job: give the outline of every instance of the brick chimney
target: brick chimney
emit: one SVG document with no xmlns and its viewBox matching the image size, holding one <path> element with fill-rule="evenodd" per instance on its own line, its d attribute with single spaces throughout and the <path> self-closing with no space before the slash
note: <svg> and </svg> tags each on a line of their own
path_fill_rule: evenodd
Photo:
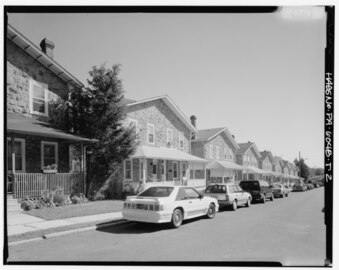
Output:
<svg viewBox="0 0 339 270">
<path fill-rule="evenodd" d="M 195 115 L 192 115 L 190 118 L 192 124 L 196 129 L 196 121 L 197 119 Z M 192 133 L 192 139 L 195 139 L 196 137 L 195 133 Z"/>
<path fill-rule="evenodd" d="M 53 42 L 50 40 L 46 38 L 45 38 L 41 41 L 40 45 L 41 49 L 45 54 L 51 58 L 53 58 L 53 50 L 55 46 Z"/>
</svg>

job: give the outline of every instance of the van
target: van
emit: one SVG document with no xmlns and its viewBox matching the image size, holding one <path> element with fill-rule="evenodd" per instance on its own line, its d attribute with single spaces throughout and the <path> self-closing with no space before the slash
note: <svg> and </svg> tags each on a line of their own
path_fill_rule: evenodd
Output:
<svg viewBox="0 0 339 270">
<path fill-rule="evenodd" d="M 252 200 L 259 201 L 263 203 L 265 203 L 268 198 L 272 201 L 274 200 L 274 196 L 273 191 L 269 186 L 269 185 L 266 181 L 262 180 L 248 180 L 246 181 L 241 181 L 239 184 L 242 189 L 247 192 L 251 194 L 252 198 Z"/>
</svg>

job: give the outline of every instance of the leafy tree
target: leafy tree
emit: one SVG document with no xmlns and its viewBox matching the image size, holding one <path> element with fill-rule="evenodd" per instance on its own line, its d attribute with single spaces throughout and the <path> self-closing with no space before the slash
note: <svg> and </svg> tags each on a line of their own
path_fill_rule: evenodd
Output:
<svg viewBox="0 0 339 270">
<path fill-rule="evenodd" d="M 305 162 L 305 161 L 302 157 L 300 160 L 300 167 L 299 164 L 299 160 L 295 159 L 294 162 L 296 166 L 300 169 L 300 176 L 306 180 L 308 177 L 310 173 L 309 172 L 309 168 Z"/>
<path fill-rule="evenodd" d="M 136 145 L 136 136 L 131 126 L 126 127 L 122 124 L 125 117 L 124 111 L 124 107 L 121 103 L 123 97 L 123 89 L 121 81 L 118 76 L 120 69 L 120 65 L 115 65 L 111 68 L 107 68 L 103 65 L 99 67 L 94 66 L 89 73 L 88 86 L 80 90 L 74 89 L 70 91 L 69 98 L 64 104 L 59 104 L 58 109 L 63 111 L 66 120 L 69 125 L 65 128 L 80 136 L 99 140 L 99 142 L 89 145 L 87 149 L 91 154 L 87 156 L 87 195 L 104 191 L 109 185 L 112 176 L 117 172 L 122 161 L 130 156 L 134 152 Z M 57 123 L 61 121 L 54 121 Z"/>
<path fill-rule="evenodd" d="M 317 175 L 321 176 L 324 175 L 324 169 L 322 168 L 316 168 L 315 171 L 315 175 L 319 176 Z"/>
</svg>

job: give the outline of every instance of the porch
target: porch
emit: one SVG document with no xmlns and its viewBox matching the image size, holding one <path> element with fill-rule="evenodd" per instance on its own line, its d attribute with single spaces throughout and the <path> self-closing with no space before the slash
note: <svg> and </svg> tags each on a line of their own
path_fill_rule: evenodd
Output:
<svg viewBox="0 0 339 270">
<path fill-rule="evenodd" d="M 191 155 L 187 153 L 173 148 L 159 147 L 139 146 L 135 154 L 128 159 L 124 161 L 123 170 L 123 192 L 135 194 L 143 190 L 153 186 L 163 185 L 166 186 L 176 186 L 180 185 L 191 186 L 200 189 L 204 189 L 206 186 L 206 166 L 207 160 L 202 159 Z"/>
<path fill-rule="evenodd" d="M 12 190 L 14 199 L 29 197 L 38 197 L 42 196 L 42 192 L 46 190 L 50 191 L 56 188 L 62 188 L 65 195 L 69 195 L 75 192 L 84 192 L 84 174 L 80 172 L 74 173 L 57 173 L 53 174 L 47 173 L 15 173 L 9 176 L 13 180 L 8 182 L 13 187 L 8 187 L 8 190 Z"/>
</svg>

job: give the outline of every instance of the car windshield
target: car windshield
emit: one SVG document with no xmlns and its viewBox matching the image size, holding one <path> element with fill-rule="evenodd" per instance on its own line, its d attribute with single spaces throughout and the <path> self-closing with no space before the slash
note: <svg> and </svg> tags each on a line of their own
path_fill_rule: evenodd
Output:
<svg viewBox="0 0 339 270">
<path fill-rule="evenodd" d="M 174 188 L 172 187 L 152 187 L 148 189 L 139 194 L 138 196 L 143 197 L 169 197 L 172 192 Z"/>
<path fill-rule="evenodd" d="M 226 187 L 223 185 L 211 185 L 213 186 L 208 186 L 205 192 L 206 193 L 225 193 L 226 191 Z"/>
<path fill-rule="evenodd" d="M 247 190 L 259 190 L 260 188 L 259 183 L 255 181 L 247 181 L 245 182 L 240 182 L 240 185 L 242 189 Z"/>
</svg>

